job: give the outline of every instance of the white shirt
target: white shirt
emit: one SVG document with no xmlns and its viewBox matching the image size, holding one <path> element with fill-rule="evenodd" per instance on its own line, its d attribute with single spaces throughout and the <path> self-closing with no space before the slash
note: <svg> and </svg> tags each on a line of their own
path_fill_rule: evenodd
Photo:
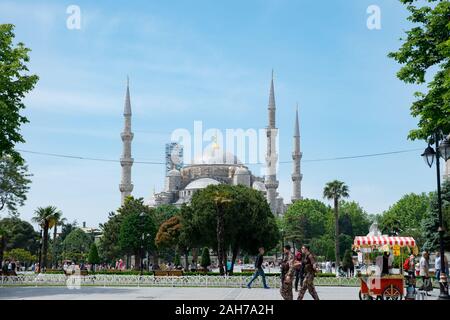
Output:
<svg viewBox="0 0 450 320">
<path fill-rule="evenodd" d="M 419 264 L 420 272 L 420 276 L 428 276 L 429 266 L 427 260 L 423 257 L 421 257 Z"/>
</svg>

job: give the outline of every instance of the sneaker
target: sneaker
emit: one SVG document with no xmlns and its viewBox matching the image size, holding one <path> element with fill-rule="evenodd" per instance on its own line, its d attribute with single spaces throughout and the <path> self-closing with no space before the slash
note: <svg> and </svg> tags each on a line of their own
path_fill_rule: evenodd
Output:
<svg viewBox="0 0 450 320">
<path fill-rule="evenodd" d="M 269 288 L 271 287 L 268 286 L 264 287 L 264 289 L 271 289 Z"/>
<path fill-rule="evenodd" d="M 246 288 L 251 289 L 251 286 L 249 285 L 246 286 L 248 287 Z"/>
</svg>

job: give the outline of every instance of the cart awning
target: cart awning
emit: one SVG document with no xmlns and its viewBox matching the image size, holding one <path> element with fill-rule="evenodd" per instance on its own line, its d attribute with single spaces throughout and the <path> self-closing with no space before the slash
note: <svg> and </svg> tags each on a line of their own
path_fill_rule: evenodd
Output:
<svg viewBox="0 0 450 320">
<path fill-rule="evenodd" d="M 355 237 L 354 241 L 354 245 L 356 246 L 373 245 L 396 245 L 403 246 L 413 247 L 417 246 L 415 240 L 411 237 L 401 237 L 379 236 L 361 236 L 359 237 Z"/>
</svg>

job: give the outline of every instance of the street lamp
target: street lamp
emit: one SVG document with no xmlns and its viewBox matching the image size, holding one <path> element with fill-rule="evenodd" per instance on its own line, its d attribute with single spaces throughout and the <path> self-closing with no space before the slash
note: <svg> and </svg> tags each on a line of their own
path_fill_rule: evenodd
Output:
<svg viewBox="0 0 450 320">
<path fill-rule="evenodd" d="M 425 150 L 422 156 L 429 167 L 431 168 L 435 159 L 436 161 L 437 187 L 438 203 L 439 225 L 439 237 L 441 262 L 440 285 L 440 292 L 439 299 L 445 300 L 449 300 L 447 276 L 445 272 L 445 260 L 444 237 L 445 230 L 443 225 L 442 208 L 442 198 L 441 194 L 440 173 L 440 160 L 441 156 L 447 162 L 450 158 L 450 145 L 449 138 L 444 138 L 440 145 L 439 143 L 442 135 L 438 133 L 434 134 L 435 149 L 429 145 Z"/>
</svg>

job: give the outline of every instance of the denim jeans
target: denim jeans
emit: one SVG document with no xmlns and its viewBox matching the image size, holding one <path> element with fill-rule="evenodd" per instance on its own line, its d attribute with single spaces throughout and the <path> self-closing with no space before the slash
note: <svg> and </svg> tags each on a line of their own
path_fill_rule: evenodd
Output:
<svg viewBox="0 0 450 320">
<path fill-rule="evenodd" d="M 267 287 L 265 276 L 264 270 L 262 268 L 258 268 L 254 274 L 252 278 L 248 284 L 248 286 L 251 286 L 252 282 L 259 276 L 263 277 L 262 278 L 263 283 L 264 287 Z"/>
</svg>

